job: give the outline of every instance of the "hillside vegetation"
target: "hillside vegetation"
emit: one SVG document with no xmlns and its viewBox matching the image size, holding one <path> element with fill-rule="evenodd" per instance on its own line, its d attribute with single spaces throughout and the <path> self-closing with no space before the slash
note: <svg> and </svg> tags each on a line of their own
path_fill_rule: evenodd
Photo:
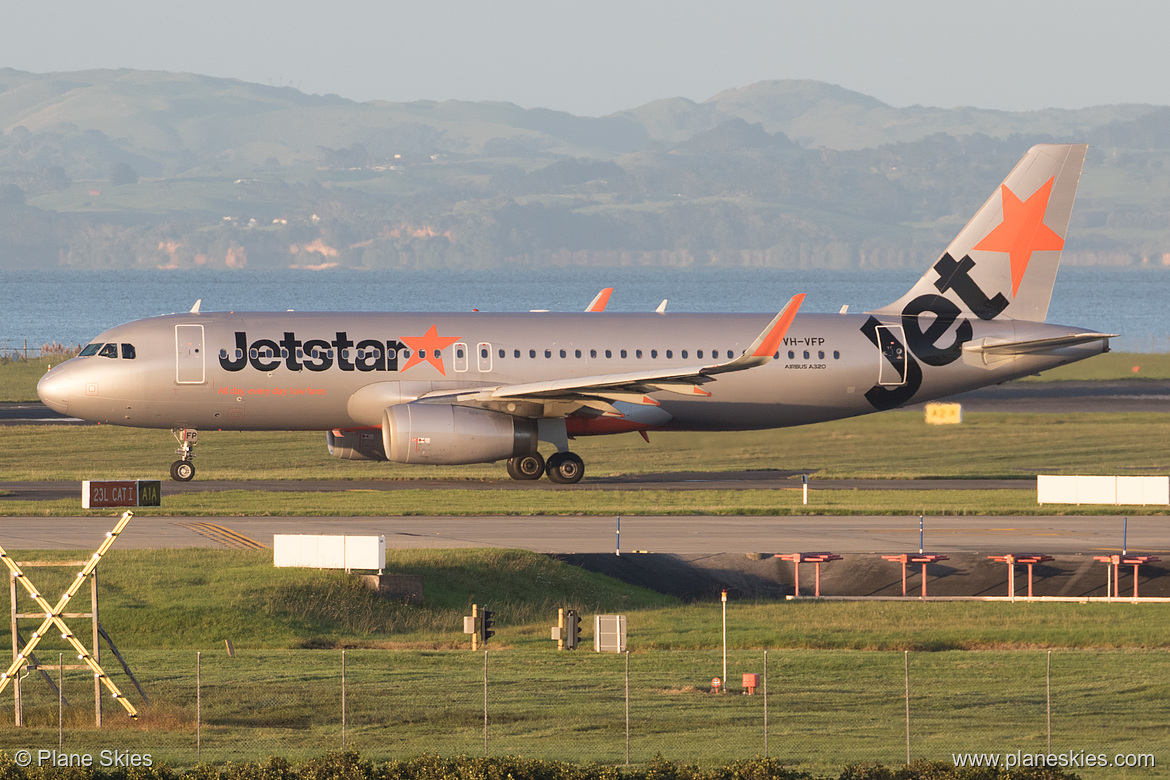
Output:
<svg viewBox="0 0 1170 780">
<path fill-rule="evenodd" d="M 1031 144 L 1050 140 L 1092 143 L 1066 253 L 1070 263 L 1163 264 L 1170 176 L 1170 108 L 1131 105 L 1016 113 L 968 108 L 893 107 L 839 87 L 812 81 L 773 81 L 723 92 L 702 103 L 673 97 L 598 119 L 503 103 L 438 102 L 366 103 L 196 75 L 117 70 L 38 74 L 0 68 L 0 268 L 309 267 L 481 267 L 523 264 L 764 265 L 782 267 L 898 267 L 929 262 Z"/>
</svg>

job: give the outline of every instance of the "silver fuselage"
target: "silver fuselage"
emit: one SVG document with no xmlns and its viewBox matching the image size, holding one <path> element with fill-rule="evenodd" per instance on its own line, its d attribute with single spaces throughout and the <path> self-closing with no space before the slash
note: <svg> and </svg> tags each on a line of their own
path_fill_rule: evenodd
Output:
<svg viewBox="0 0 1170 780">
<path fill-rule="evenodd" d="M 132 344 L 134 359 L 95 355 L 68 360 L 43 378 L 37 391 L 49 406 L 72 417 L 134 427 L 240 430 L 320 430 L 377 427 L 387 406 L 411 401 L 432 392 L 514 385 L 537 381 L 712 364 L 740 354 L 771 318 L 769 314 L 591 313 L 427 313 L 409 314 L 284 312 L 280 313 L 192 313 L 149 318 L 114 327 L 95 337 L 94 343 Z M 971 337 L 946 365 L 929 365 L 906 343 L 903 318 L 875 317 L 869 314 L 799 314 L 786 335 L 775 360 L 756 368 L 721 375 L 704 386 L 711 396 L 690 398 L 668 392 L 652 393 L 663 414 L 638 427 L 683 430 L 741 430 L 786 427 L 842 418 L 934 399 L 1028 375 L 1108 350 L 1104 340 L 1033 354 L 1003 356 L 969 349 L 980 344 L 1036 340 L 1088 331 L 1053 324 L 1007 320 L 970 319 Z M 442 349 L 410 365 L 408 340 L 415 343 L 433 328 Z M 527 417 L 557 416 L 556 410 L 536 403 L 519 411 Z M 874 342 L 875 322 L 893 337 L 893 352 Z M 576 431 L 583 434 L 616 432 L 601 427 Z"/>
</svg>

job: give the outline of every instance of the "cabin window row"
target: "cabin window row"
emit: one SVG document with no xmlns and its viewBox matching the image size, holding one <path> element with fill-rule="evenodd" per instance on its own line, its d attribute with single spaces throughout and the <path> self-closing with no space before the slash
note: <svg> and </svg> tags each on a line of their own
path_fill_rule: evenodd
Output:
<svg viewBox="0 0 1170 780">
<path fill-rule="evenodd" d="M 601 357 L 612 359 L 616 356 L 621 359 L 643 359 L 647 352 L 642 349 L 603 350 L 588 349 L 589 360 Z M 532 349 L 527 350 L 527 358 L 535 359 L 542 354 L 544 358 L 551 359 L 555 355 L 563 359 L 569 359 L 570 351 L 564 348 L 556 350 L 547 348 L 542 350 Z M 662 350 L 652 349 L 647 351 L 651 359 L 658 359 L 661 355 L 668 359 L 673 359 L 676 352 L 672 349 Z M 736 355 L 733 350 L 717 350 L 710 350 L 710 359 L 719 359 L 723 356 L 730 360 Z M 572 353 L 573 358 L 580 359 L 585 357 L 586 350 L 574 349 Z M 520 349 L 514 349 L 510 352 L 513 358 L 521 358 L 526 353 Z M 678 352 L 680 359 L 689 359 L 690 350 L 684 349 Z M 497 350 L 498 358 L 508 358 L 508 350 L 501 348 Z M 696 359 L 705 359 L 706 352 L 702 349 L 694 351 Z M 481 348 L 480 357 L 486 359 L 491 354 L 487 348 Z M 456 349 L 456 359 L 462 359 L 466 356 L 462 350 Z"/>
<path fill-rule="evenodd" d="M 826 353 L 823 349 L 816 352 L 816 359 L 821 360 L 826 359 Z M 802 357 L 806 360 L 812 359 L 812 351 L 808 350 L 803 350 Z M 792 360 L 796 359 L 797 353 L 795 350 L 789 350 L 787 353 L 788 360 Z M 832 350 L 832 359 L 836 360 L 840 360 L 840 352 L 837 350 Z M 777 353 L 775 358 L 779 358 L 779 353 Z"/>
</svg>

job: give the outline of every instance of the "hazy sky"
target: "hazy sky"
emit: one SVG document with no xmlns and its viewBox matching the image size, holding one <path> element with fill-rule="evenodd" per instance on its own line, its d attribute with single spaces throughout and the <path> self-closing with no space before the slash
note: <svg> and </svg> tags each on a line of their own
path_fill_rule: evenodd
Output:
<svg viewBox="0 0 1170 780">
<path fill-rule="evenodd" d="M 198 73 L 296 87 L 309 93 L 334 93 L 357 100 L 499 100 L 598 116 L 665 97 L 682 96 L 701 101 L 723 90 L 772 79 L 807 78 L 838 84 L 896 105 L 971 106 L 1017 110 L 1132 102 L 1170 104 L 1170 3 L 1150 1 L 1102 3 L 1097 0 L 983 0 L 974 4 L 931 0 L 745 0 L 642 2 L 635 0 L 448 2 L 444 0 L 333 0 L 328 3 L 207 0 L 179 4 L 157 0 L 38 0 L 6 4 L 0 36 L 0 65 L 35 72 L 121 67 Z"/>
</svg>

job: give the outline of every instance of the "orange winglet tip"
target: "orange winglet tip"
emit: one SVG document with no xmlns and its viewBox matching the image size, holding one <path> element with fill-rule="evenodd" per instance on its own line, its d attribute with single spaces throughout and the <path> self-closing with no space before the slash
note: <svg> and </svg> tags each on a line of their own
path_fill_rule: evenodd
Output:
<svg viewBox="0 0 1170 780">
<path fill-rule="evenodd" d="M 793 296 L 777 318 L 775 324 L 753 354 L 757 357 L 764 357 L 773 355 L 781 344 L 801 305 L 806 297 L 803 292 Z"/>
<path fill-rule="evenodd" d="M 602 289 L 587 307 L 586 312 L 600 312 L 604 311 L 607 305 L 608 301 L 614 290 L 611 286 Z"/>
</svg>

